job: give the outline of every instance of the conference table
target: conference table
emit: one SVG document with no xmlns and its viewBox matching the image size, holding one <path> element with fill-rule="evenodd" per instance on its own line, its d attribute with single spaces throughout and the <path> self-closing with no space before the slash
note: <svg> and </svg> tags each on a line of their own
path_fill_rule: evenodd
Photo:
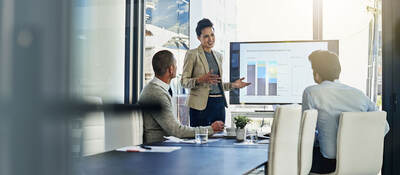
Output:
<svg viewBox="0 0 400 175">
<path fill-rule="evenodd" d="M 244 174 L 248 173 L 256 168 L 263 166 L 267 163 L 268 157 L 268 144 L 260 144 L 252 145 L 238 144 L 235 139 L 227 138 L 218 138 L 217 141 L 204 144 L 199 144 L 177 143 L 166 142 L 150 144 L 149 146 L 165 146 L 182 147 L 170 153 L 148 152 L 131 152 L 111 151 L 81 158 L 76 161 L 76 174 L 94 175 L 123 174 L 142 174 L 144 175 L 149 174 L 154 175 L 163 174 L 168 175 L 213 174 Z"/>
</svg>

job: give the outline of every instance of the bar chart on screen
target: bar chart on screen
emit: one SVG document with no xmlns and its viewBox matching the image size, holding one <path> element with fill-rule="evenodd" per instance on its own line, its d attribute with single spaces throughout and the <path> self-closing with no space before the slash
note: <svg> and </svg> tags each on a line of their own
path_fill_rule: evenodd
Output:
<svg viewBox="0 0 400 175">
<path fill-rule="evenodd" d="M 245 77 L 247 81 L 251 83 L 249 86 L 239 90 L 239 103 L 301 103 L 302 93 L 306 87 L 314 84 L 311 65 L 308 60 L 308 55 L 315 50 L 328 49 L 328 42 L 274 42 L 270 43 L 240 43 L 238 54 L 239 69 L 240 77 Z"/>
<path fill-rule="evenodd" d="M 257 60 L 262 60 L 260 61 L 249 61 L 247 64 L 247 75 L 246 77 L 247 81 L 253 83 L 247 87 L 246 90 L 246 95 L 249 96 L 277 96 L 278 92 L 278 88 L 277 67 L 278 65 L 276 60 L 270 60 L 261 58 L 257 58 Z"/>
</svg>

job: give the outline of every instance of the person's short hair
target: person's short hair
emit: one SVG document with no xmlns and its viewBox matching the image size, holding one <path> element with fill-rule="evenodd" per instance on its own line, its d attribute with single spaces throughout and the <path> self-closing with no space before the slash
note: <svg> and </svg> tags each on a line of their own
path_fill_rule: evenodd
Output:
<svg viewBox="0 0 400 175">
<path fill-rule="evenodd" d="M 196 33 L 198 37 L 200 36 L 203 29 L 208 27 L 212 27 L 210 28 L 214 29 L 213 27 L 213 23 L 208 19 L 206 18 L 204 18 L 198 22 L 196 29 Z"/>
<path fill-rule="evenodd" d="M 341 70 L 341 68 L 338 56 L 334 53 L 326 50 L 318 50 L 313 52 L 309 55 L 309 59 L 311 63 L 313 71 L 319 74 L 322 80 L 323 81 L 327 80 L 332 81 L 339 78 Z"/>
<path fill-rule="evenodd" d="M 174 65 L 175 61 L 173 54 L 169 51 L 167 50 L 163 50 L 158 52 L 153 56 L 152 60 L 152 64 L 153 70 L 156 76 L 161 76 L 165 74 L 168 68 L 172 65 Z"/>
</svg>

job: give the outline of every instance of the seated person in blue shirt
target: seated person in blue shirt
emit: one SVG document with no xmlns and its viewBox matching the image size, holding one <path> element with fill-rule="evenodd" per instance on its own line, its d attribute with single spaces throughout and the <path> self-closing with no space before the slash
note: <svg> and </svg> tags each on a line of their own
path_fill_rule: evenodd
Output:
<svg viewBox="0 0 400 175">
<path fill-rule="evenodd" d="M 357 89 L 341 83 L 338 80 L 341 70 L 340 63 L 337 54 L 327 51 L 318 50 L 320 51 L 315 51 L 308 56 L 312 66 L 314 79 L 317 84 L 306 88 L 303 93 L 302 104 L 302 110 L 312 109 L 316 109 L 318 112 L 316 140 L 313 155 L 313 160 L 311 172 L 318 173 L 327 173 L 334 172 L 336 168 L 336 156 L 337 134 L 339 117 L 342 112 L 361 112 L 374 111 L 378 110 L 375 104 L 361 91 Z M 389 126 L 386 122 L 386 126 L 385 135 L 389 130 Z"/>
</svg>

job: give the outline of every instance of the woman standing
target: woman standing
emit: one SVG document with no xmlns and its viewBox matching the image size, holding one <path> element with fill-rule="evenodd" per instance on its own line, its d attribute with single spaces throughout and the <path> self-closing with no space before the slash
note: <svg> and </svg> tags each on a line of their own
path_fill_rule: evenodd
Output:
<svg viewBox="0 0 400 175">
<path fill-rule="evenodd" d="M 216 121 L 221 121 L 225 122 L 225 108 L 227 104 L 224 92 L 237 88 L 242 88 L 251 84 L 242 81 L 244 78 L 239 79 L 232 83 L 225 83 L 221 82 L 222 72 L 222 55 L 212 49 L 214 45 L 215 39 L 213 24 L 209 19 L 203 19 L 198 22 L 196 29 L 197 36 L 201 44 L 198 48 L 187 51 L 185 58 L 181 82 L 182 86 L 190 89 L 190 94 L 188 100 L 188 105 L 190 108 L 190 126 L 194 127 L 197 126 L 207 126 Z"/>
</svg>

